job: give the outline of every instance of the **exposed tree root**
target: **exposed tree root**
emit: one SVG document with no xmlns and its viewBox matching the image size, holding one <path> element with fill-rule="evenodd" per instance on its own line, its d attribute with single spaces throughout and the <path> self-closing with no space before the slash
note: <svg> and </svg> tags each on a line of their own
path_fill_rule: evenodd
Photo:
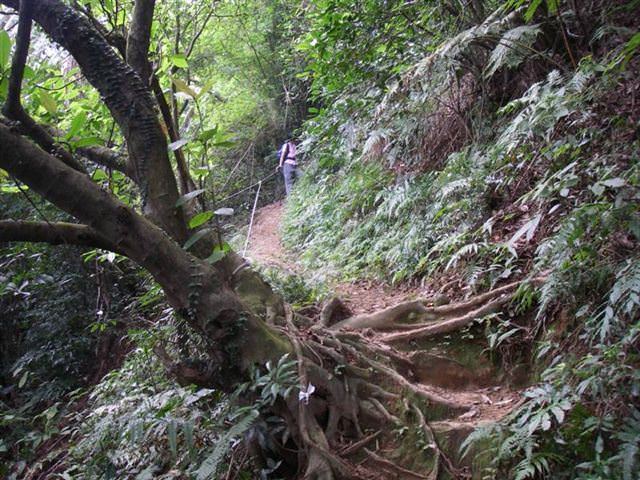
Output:
<svg viewBox="0 0 640 480">
<path fill-rule="evenodd" d="M 504 294 L 497 298 L 475 310 L 469 312 L 462 316 L 443 321 L 439 323 L 424 325 L 419 325 L 415 328 L 404 332 L 387 334 L 382 337 L 383 342 L 391 342 L 413 340 L 450 332 L 458 330 L 465 327 L 477 319 L 497 311 L 497 309 L 512 299 L 512 295 Z"/>
<path fill-rule="evenodd" d="M 367 436 L 360 440 L 354 443 L 340 452 L 341 456 L 347 456 L 352 453 L 356 452 L 375 439 L 380 436 L 381 432 L 380 429 L 372 434 Z"/>
<path fill-rule="evenodd" d="M 402 303 L 371 314 L 363 314 L 352 317 L 337 323 L 331 327 L 334 331 L 341 328 L 348 328 L 355 329 L 360 328 L 391 329 L 396 328 L 403 322 L 414 319 L 421 321 L 428 320 L 435 320 L 437 317 L 424 305 L 424 301 L 416 300 Z"/>
<path fill-rule="evenodd" d="M 319 319 L 319 326 L 328 327 L 350 314 L 350 312 L 348 308 L 341 299 L 337 297 L 333 297 L 323 305 Z"/>
<path fill-rule="evenodd" d="M 426 306 L 426 301 L 406 302 L 369 315 L 358 315 L 332 325 L 338 310 L 345 306 L 336 298 L 324 305 L 319 324 L 310 326 L 309 319 L 302 321 L 286 306 L 282 320 L 275 321 L 276 328 L 288 337 L 297 361 L 300 390 L 308 395 L 291 395 L 286 402 L 286 412 L 279 412 L 288 423 L 299 452 L 299 478 L 314 480 L 374 479 L 389 476 L 397 478 L 436 480 L 443 475 L 457 479 L 466 478 L 466 473 L 456 467 L 439 445 L 433 430 L 426 419 L 425 406 L 437 407 L 430 410 L 429 418 L 450 418 L 483 403 L 483 396 L 479 393 L 466 391 L 446 393 L 430 385 L 429 376 L 422 371 L 430 367 L 433 354 L 397 351 L 390 343 L 421 338 L 462 329 L 475 320 L 499 309 L 511 300 L 520 282 L 514 282 L 463 302 L 448 305 Z M 411 458 L 411 469 L 404 463 L 403 448 L 414 448 L 415 437 L 394 437 L 393 441 L 382 432 L 411 425 L 418 425 L 418 434 L 426 440 L 428 456 L 423 460 Z M 474 383 L 474 373 L 460 365 L 456 366 L 464 371 L 466 383 Z M 393 329 L 401 331 L 371 336 L 368 329 Z M 383 445 L 381 449 L 369 447 L 374 441 Z M 429 385 L 419 383 L 424 376 Z M 366 462 L 362 464 L 362 453 L 366 453 Z"/>
<path fill-rule="evenodd" d="M 452 331 L 463 327 L 475 319 L 496 309 L 511 299 L 516 290 L 523 282 L 517 281 L 476 296 L 466 301 L 457 303 L 430 307 L 426 305 L 432 302 L 427 299 L 404 302 L 377 312 L 350 317 L 332 326 L 331 330 L 348 329 L 362 329 L 369 328 L 377 330 L 409 330 L 404 333 L 390 334 L 382 338 L 386 341 L 393 341 L 417 338 Z M 536 285 L 544 281 L 544 277 L 539 277 L 530 281 Z"/>
</svg>

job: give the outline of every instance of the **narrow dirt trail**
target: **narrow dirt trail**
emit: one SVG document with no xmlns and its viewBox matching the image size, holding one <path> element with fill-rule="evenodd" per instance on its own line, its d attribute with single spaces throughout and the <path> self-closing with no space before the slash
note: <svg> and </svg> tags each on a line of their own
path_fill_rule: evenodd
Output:
<svg viewBox="0 0 640 480">
<path fill-rule="evenodd" d="M 266 206 L 256 211 L 252 232 L 247 252 L 248 257 L 265 266 L 276 267 L 289 272 L 300 273 L 302 268 L 293 256 L 285 251 L 282 245 L 280 233 L 280 227 L 285 203 L 281 201 Z M 420 288 L 405 286 L 393 286 L 380 282 L 364 280 L 356 282 L 343 282 L 330 285 L 334 291 L 340 292 L 340 297 L 354 314 L 370 313 L 404 301 L 420 297 L 425 297 L 435 294 L 426 288 Z"/>
<path fill-rule="evenodd" d="M 422 391 L 453 403 L 464 404 L 468 408 L 462 413 L 451 412 L 433 423 L 434 430 L 440 430 L 447 436 L 458 435 L 462 432 L 469 433 L 473 427 L 485 422 L 498 420 L 506 415 L 520 402 L 521 392 L 506 385 L 502 374 L 492 372 L 481 379 L 474 367 L 463 365 L 451 351 L 443 351 L 438 344 L 432 349 L 423 351 L 426 355 L 431 357 L 428 368 L 425 372 L 414 372 L 416 383 Z M 282 245 L 280 231 L 284 207 L 284 202 L 280 201 L 266 206 L 257 211 L 254 222 L 246 256 L 259 264 L 277 268 L 292 273 L 302 273 L 303 269 L 292 254 L 288 253 Z M 334 291 L 339 292 L 340 297 L 354 315 L 374 312 L 404 301 L 434 296 L 435 292 L 426 287 L 422 288 L 404 286 L 394 287 L 381 282 L 362 281 L 349 283 L 337 283 L 329 286 Z M 380 345 L 384 345 L 378 332 L 369 331 L 366 335 Z"/>
</svg>

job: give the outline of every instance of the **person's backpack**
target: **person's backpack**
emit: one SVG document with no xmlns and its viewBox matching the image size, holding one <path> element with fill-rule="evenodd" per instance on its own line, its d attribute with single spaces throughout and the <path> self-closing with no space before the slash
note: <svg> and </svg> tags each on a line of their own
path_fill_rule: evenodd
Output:
<svg viewBox="0 0 640 480">
<path fill-rule="evenodd" d="M 286 142 L 278 149 L 277 154 L 277 159 L 279 160 L 281 158 L 283 150 L 288 148 L 288 142 Z"/>
</svg>

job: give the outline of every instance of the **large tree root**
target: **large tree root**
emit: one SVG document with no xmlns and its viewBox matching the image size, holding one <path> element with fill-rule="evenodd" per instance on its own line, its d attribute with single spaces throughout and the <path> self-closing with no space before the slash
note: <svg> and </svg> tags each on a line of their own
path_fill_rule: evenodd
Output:
<svg viewBox="0 0 640 480">
<path fill-rule="evenodd" d="M 405 330 L 407 332 L 391 334 L 384 337 L 384 341 L 396 341 L 416 338 L 448 332 L 462 328 L 474 320 L 491 312 L 511 300 L 517 289 L 524 282 L 518 281 L 500 287 L 462 302 L 438 306 L 428 307 L 431 301 L 427 299 L 404 302 L 377 312 L 350 317 L 333 325 L 331 330 L 348 329 Z M 544 281 L 544 277 L 537 277 L 530 282 L 538 285 Z"/>
<path fill-rule="evenodd" d="M 415 425 L 416 412 L 428 405 L 443 407 L 448 411 L 466 411 L 468 406 L 444 397 L 422 385 L 413 383 L 395 370 L 394 364 L 401 364 L 405 369 L 409 361 L 404 354 L 394 351 L 391 347 L 372 344 L 355 332 L 334 332 L 324 329 L 309 329 L 301 331 L 294 321 L 294 314 L 287 308 L 283 330 L 291 341 L 297 362 L 301 391 L 308 391 L 311 384 L 315 390 L 307 400 L 298 399 L 296 395 L 286 400 L 287 412 L 283 417 L 287 419 L 303 458 L 300 478 L 312 480 L 373 479 L 394 478 L 437 479 L 442 454 L 435 448 L 427 451 L 424 460 L 415 462 L 410 469 L 395 454 L 390 459 L 381 447 L 374 448 L 380 441 L 383 445 L 397 442 L 389 434 L 392 428 Z M 417 417 L 422 428 L 422 436 L 428 445 L 436 444 L 421 412 Z M 407 447 L 414 448 L 413 439 Z M 423 466 L 416 470 L 414 465 Z"/>
<path fill-rule="evenodd" d="M 331 326 L 343 305 L 338 299 L 326 303 L 318 323 L 312 325 L 311 319 L 299 317 L 286 306 L 283 317 L 274 321 L 274 328 L 287 336 L 296 359 L 301 395 L 296 391 L 270 413 L 281 416 L 287 422 L 293 444 L 281 447 L 297 450 L 298 460 L 288 466 L 299 472 L 296 477 L 311 480 L 325 480 L 402 478 L 436 480 L 444 475 L 451 478 L 466 478 L 466 473 L 456 467 L 441 448 L 428 420 L 450 419 L 485 402 L 480 392 L 448 390 L 420 383 L 422 370 L 430 368 L 429 356 L 397 350 L 391 344 L 400 341 L 417 339 L 461 329 L 475 320 L 498 310 L 511 300 L 521 282 L 515 282 L 462 302 L 447 305 L 429 306 L 426 300 L 406 302 L 372 314 L 355 316 Z M 383 335 L 370 335 L 366 329 L 397 330 Z M 416 441 L 426 444 L 427 449 L 416 449 Z M 405 438 L 392 432 L 411 431 Z M 473 384 L 473 372 L 466 372 L 470 378 Z"/>
<path fill-rule="evenodd" d="M 387 334 L 382 337 L 382 341 L 391 342 L 413 340 L 450 332 L 458 330 L 465 327 L 474 321 L 487 315 L 498 311 L 500 307 L 511 300 L 512 295 L 508 294 L 502 294 L 502 295 L 477 309 L 469 312 L 459 317 L 455 317 L 435 324 L 417 325 L 412 329 L 404 332 Z"/>
</svg>

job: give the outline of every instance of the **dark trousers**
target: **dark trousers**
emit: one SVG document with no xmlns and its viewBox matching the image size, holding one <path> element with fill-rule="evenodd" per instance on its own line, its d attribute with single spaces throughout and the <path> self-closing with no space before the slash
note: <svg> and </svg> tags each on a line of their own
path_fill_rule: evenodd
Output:
<svg viewBox="0 0 640 480">
<path fill-rule="evenodd" d="M 284 162 L 282 171 L 284 179 L 286 195 L 289 195 L 292 189 L 295 182 L 301 175 L 299 170 L 297 166 L 286 163 Z"/>
</svg>

